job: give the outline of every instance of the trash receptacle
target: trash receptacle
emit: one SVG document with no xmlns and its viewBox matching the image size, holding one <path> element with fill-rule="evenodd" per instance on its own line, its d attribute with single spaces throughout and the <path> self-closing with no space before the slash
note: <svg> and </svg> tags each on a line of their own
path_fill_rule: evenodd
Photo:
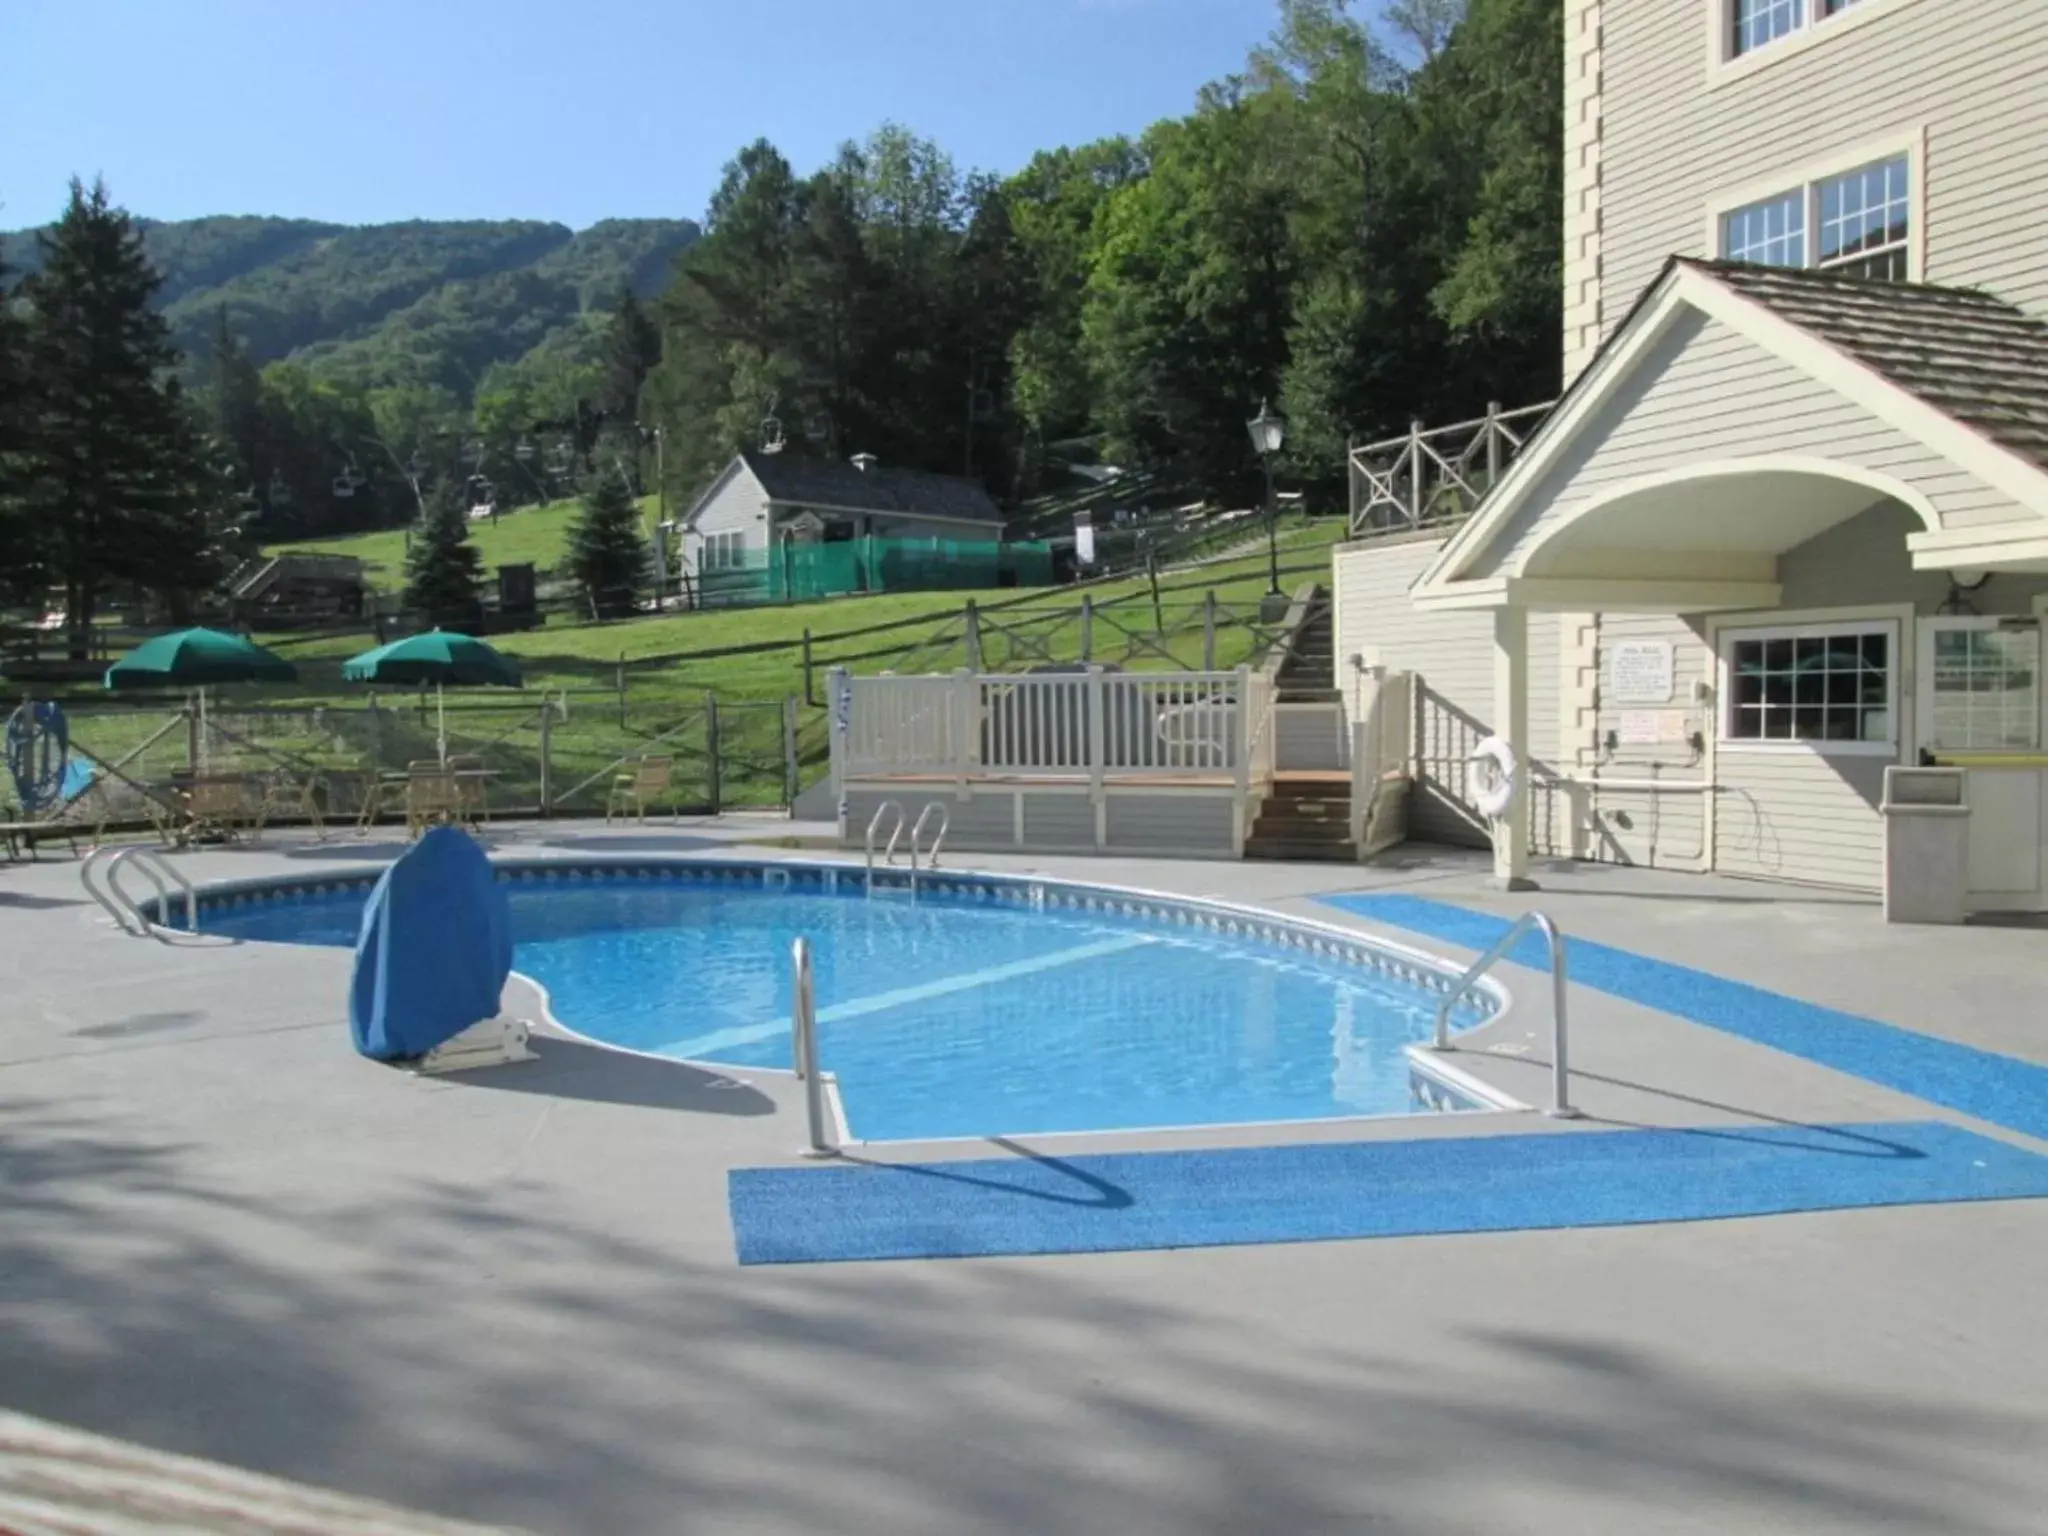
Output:
<svg viewBox="0 0 2048 1536">
<path fill-rule="evenodd" d="M 1958 924 L 1965 922 L 1969 855 L 1969 811 L 1966 770 L 1958 768 L 1888 766 L 1885 771 L 1881 810 L 1885 820 L 1884 917 L 1889 923 Z"/>
</svg>

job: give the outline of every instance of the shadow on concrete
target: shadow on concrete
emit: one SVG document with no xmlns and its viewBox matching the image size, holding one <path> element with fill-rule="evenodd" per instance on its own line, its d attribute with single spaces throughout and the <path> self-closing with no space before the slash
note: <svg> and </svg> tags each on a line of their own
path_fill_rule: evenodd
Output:
<svg viewBox="0 0 2048 1536">
<path fill-rule="evenodd" d="M 352 859 L 383 863 L 393 861 L 405 853 L 412 845 L 408 840 L 315 843 L 296 846 L 284 851 L 288 858 L 306 860 L 329 860 Z"/>
<path fill-rule="evenodd" d="M 1829 1352 L 1868 1346 L 1869 1312 L 1804 1310 L 1821 1336 L 1772 1357 L 1717 1305 L 1759 1289 L 1725 1291 L 1712 1271 L 1672 1266 L 1657 1325 L 1581 1286 L 1626 1239 L 1587 1232 L 1577 1269 L 1550 1247 L 1491 1237 L 1345 1245 L 1357 1264 L 1341 1296 L 1304 1282 L 1298 1307 L 1272 1305 L 1272 1252 L 743 1271 L 708 1245 L 682 1246 L 662 1212 L 688 1160 L 628 1188 L 523 1177 L 498 1155 L 369 1162 L 370 1149 L 339 1145 L 278 1165 L 144 1129 L 129 1102 L 32 1102 L 0 1104 L 0 1375 L 10 1407 L 131 1440 L 448 1514 L 566 1533 L 889 1531 L 894 1536 L 1063 1532 L 1212 1536 L 1376 1530 L 1423 1536 L 1487 1530 L 1934 1531 L 1969 1536 L 2037 1529 L 2044 1487 L 2037 1418 L 2009 1376 L 1830 1374 Z M 1427 1282 L 1433 1253 L 1502 1275 L 1485 1324 L 1391 1286 Z M 1366 1349 L 1336 1319 L 1391 1306 L 1405 1315 Z M 1789 1305 L 1827 1272 L 1795 1250 L 1780 1285 Z"/>
<path fill-rule="evenodd" d="M 693 1065 L 640 1056 L 551 1035 L 534 1036 L 535 1060 L 451 1075 L 441 1080 L 455 1088 L 517 1093 L 609 1104 L 709 1114 L 755 1116 L 773 1113 L 773 1101 L 750 1085 Z"/>
<path fill-rule="evenodd" d="M 41 896 L 28 893 L 0 890 L 0 908 L 10 908 L 22 910 L 44 910 L 60 908 L 85 906 L 89 904 L 89 898 L 64 898 Z"/>
<path fill-rule="evenodd" d="M 194 1011 L 169 1011 L 136 1015 L 127 1019 L 82 1027 L 69 1032 L 73 1038 L 96 1039 L 126 1039 L 161 1034 L 197 1026 L 204 1022 L 204 1015 Z"/>
<path fill-rule="evenodd" d="M 611 852 L 618 853 L 639 852 L 660 853 L 710 849 L 731 850 L 735 840 L 711 838 L 680 832 L 665 835 L 648 831 L 616 835 L 594 834 L 570 834 L 550 836 L 529 836 L 521 840 L 545 847 L 599 853 Z"/>
<path fill-rule="evenodd" d="M 1972 914 L 1967 918 L 1967 925 L 1992 928 L 2037 929 L 2048 929 L 2048 912 L 2003 911 L 1999 912 L 1983 912 Z"/>
</svg>

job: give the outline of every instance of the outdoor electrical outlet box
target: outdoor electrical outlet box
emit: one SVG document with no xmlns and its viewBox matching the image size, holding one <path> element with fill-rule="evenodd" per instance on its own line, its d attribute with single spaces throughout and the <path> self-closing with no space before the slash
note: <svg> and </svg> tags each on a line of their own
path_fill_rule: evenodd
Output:
<svg viewBox="0 0 2048 1536">
<path fill-rule="evenodd" d="M 1885 769 L 1882 805 L 1885 831 L 1883 902 L 1886 922 L 1954 925 L 1965 922 L 1968 890 L 1969 816 L 1966 769 L 1891 766 Z"/>
</svg>

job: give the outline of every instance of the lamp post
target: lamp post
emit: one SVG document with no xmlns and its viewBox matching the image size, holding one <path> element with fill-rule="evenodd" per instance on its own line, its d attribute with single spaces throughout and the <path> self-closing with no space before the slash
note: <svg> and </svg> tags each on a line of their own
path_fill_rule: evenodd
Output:
<svg viewBox="0 0 2048 1536">
<path fill-rule="evenodd" d="M 1277 553 L 1277 506 L 1274 490 L 1272 460 L 1283 445 L 1286 427 L 1285 418 L 1271 411 L 1263 399 L 1258 416 L 1246 424 L 1253 444 L 1260 457 L 1265 477 L 1265 501 L 1269 556 L 1269 597 L 1280 594 Z"/>
</svg>

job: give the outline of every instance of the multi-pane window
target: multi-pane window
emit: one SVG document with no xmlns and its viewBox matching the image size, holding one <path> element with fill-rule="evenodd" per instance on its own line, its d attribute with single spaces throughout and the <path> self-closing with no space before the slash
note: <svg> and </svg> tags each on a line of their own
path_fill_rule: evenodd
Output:
<svg viewBox="0 0 2048 1536">
<path fill-rule="evenodd" d="M 1728 42 L 1731 58 L 1745 55 L 1811 25 L 1819 23 L 1848 10 L 1860 0 L 1722 0 L 1726 7 L 1724 14 L 1729 27 Z"/>
<path fill-rule="evenodd" d="M 1998 628 L 1937 628 L 1932 637 L 1931 719 L 1925 725 L 1931 745 L 1957 750 L 2035 749 L 2039 741 L 2039 669 L 2041 644 L 2039 625 L 2029 622 Z"/>
<path fill-rule="evenodd" d="M 713 571 L 740 568 L 744 562 L 745 536 L 743 532 L 731 531 L 704 535 L 699 567 L 706 571 Z"/>
<path fill-rule="evenodd" d="M 1910 230 L 1909 167 L 1903 154 L 1818 183 L 1819 235 L 1814 264 L 1853 275 L 1903 281 L 1908 275 L 1907 249 Z"/>
<path fill-rule="evenodd" d="M 1771 265 L 1820 268 L 1855 276 L 1902 281 L 1910 276 L 1911 205 L 1910 162 L 1903 153 L 1734 210 L 1721 218 L 1721 255 L 1726 259 Z"/>
<path fill-rule="evenodd" d="M 1777 266 L 1805 266 L 1805 195 L 1804 189 L 1775 198 L 1752 204 L 1723 216 L 1723 254 L 1727 259 Z"/>
<path fill-rule="evenodd" d="M 1732 13 L 1734 30 L 1733 53 L 1741 55 L 1791 33 L 1802 25 L 1808 0 L 1733 0 Z"/>
<path fill-rule="evenodd" d="M 1895 626 L 1883 623 L 1845 627 L 1809 626 L 1772 630 L 1725 632 L 1722 638 L 1728 678 L 1724 740 L 1739 743 L 1847 744 L 1889 746 L 1895 742 L 1896 658 Z"/>
</svg>

